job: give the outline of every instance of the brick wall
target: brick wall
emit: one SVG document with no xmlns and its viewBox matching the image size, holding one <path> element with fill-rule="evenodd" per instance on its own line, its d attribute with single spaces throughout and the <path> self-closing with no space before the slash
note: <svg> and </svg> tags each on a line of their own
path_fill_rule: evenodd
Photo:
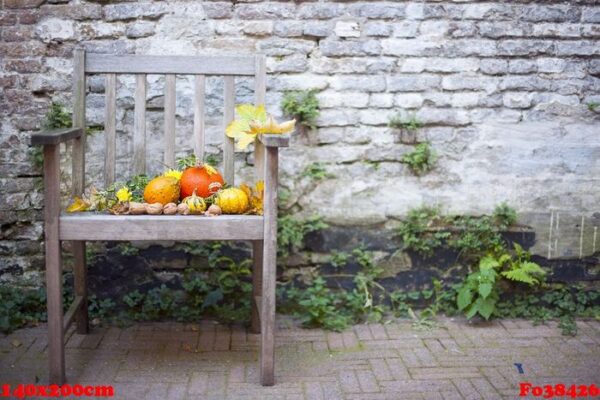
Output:
<svg viewBox="0 0 600 400">
<path fill-rule="evenodd" d="M 0 127 L 0 256 L 0 279 L 36 280 L 42 264 L 40 170 L 30 161 L 28 134 L 39 128 L 51 100 L 70 105 L 71 52 L 78 44 L 93 52 L 155 54 L 236 54 L 259 51 L 268 55 L 268 107 L 278 115 L 283 90 L 317 88 L 322 108 L 317 129 L 295 137 L 293 147 L 282 153 L 282 186 L 291 193 L 286 207 L 303 215 L 322 214 L 330 223 L 352 227 L 376 224 L 389 228 L 410 208 L 424 203 L 439 204 L 452 213 L 489 213 L 498 202 L 508 200 L 538 232 L 536 251 L 545 255 L 551 210 L 558 210 L 563 217 L 555 233 L 566 232 L 552 255 L 579 255 L 580 216 L 586 216 L 583 251 L 590 254 L 595 247 L 592 238 L 597 216 L 600 145 L 599 113 L 588 110 L 588 103 L 600 103 L 600 8 L 594 0 L 571 2 L 544 1 L 478 2 L 472 1 L 372 2 L 161 1 L 147 2 L 36 0 L 3 0 L 0 15 Z M 413 147 L 399 142 L 399 133 L 386 127 L 390 115 L 414 116 L 425 124 L 417 139 L 430 141 L 440 157 L 435 171 L 417 179 L 399 159 Z M 118 149 L 120 178 L 127 176 L 130 155 L 134 80 L 126 76 L 118 81 Z M 149 164 L 152 172 L 161 170 L 162 78 L 151 76 L 148 96 Z M 182 75 L 177 82 L 178 151 L 182 154 L 191 149 L 191 79 Z M 208 151 L 218 155 L 221 135 L 222 81 L 210 78 L 207 85 Z M 97 76 L 89 80 L 88 122 L 102 124 L 104 105 L 104 79 Z M 100 178 L 104 140 L 100 131 L 89 138 L 89 181 Z M 300 175 L 305 165 L 321 161 L 332 176 L 317 183 Z M 238 153 L 236 169 L 241 179 L 249 178 L 251 155 Z M 251 80 L 239 79 L 237 102 L 252 101 Z"/>
</svg>

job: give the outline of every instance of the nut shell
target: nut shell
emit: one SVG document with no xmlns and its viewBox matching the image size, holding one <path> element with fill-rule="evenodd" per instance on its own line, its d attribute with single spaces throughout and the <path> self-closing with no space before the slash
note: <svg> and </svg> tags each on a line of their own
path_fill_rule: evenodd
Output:
<svg viewBox="0 0 600 400">
<path fill-rule="evenodd" d="M 134 202 L 129 202 L 129 214 L 134 215 L 139 215 L 146 214 L 146 208 L 144 203 Z"/>
<path fill-rule="evenodd" d="M 155 203 L 149 204 L 145 204 L 146 212 L 151 215 L 159 215 L 162 213 L 162 209 L 163 207 L 161 203 L 157 202 Z"/>
<path fill-rule="evenodd" d="M 163 208 L 163 214 L 168 215 L 173 215 L 177 213 L 177 205 L 174 203 L 167 203 Z"/>
<path fill-rule="evenodd" d="M 181 215 L 188 215 L 190 214 L 189 207 L 184 203 L 179 203 L 181 204 L 177 205 L 177 213 Z"/>
</svg>

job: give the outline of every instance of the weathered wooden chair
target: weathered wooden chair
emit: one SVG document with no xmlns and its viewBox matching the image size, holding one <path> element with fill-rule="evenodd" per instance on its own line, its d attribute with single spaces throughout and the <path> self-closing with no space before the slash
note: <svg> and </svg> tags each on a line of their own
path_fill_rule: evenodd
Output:
<svg viewBox="0 0 600 400">
<path fill-rule="evenodd" d="M 224 76 L 224 126 L 234 119 L 234 76 L 255 76 L 255 99 L 257 104 L 265 103 L 266 87 L 265 57 L 261 55 L 238 57 L 207 57 L 116 55 L 86 53 L 83 49 L 76 49 L 74 53 L 73 128 L 32 134 L 31 145 L 44 145 L 44 182 L 46 275 L 48 312 L 49 381 L 61 385 L 65 379 L 64 334 L 72 322 L 76 320 L 78 333 L 85 334 L 89 331 L 87 304 L 85 248 L 87 241 L 171 240 L 184 241 L 217 240 L 247 240 L 252 242 L 254 263 L 252 280 L 253 284 L 252 331 L 261 334 L 260 347 L 260 380 L 263 385 L 274 385 L 274 350 L 277 220 L 278 148 L 288 146 L 289 136 L 267 135 L 257 137 L 254 150 L 256 178 L 265 181 L 264 216 L 246 215 L 225 215 L 214 218 L 199 216 L 153 216 L 149 215 L 123 216 L 94 213 L 61 214 L 59 183 L 59 144 L 72 140 L 72 196 L 81 196 L 85 186 L 85 117 L 86 77 L 91 74 L 106 74 L 106 119 L 105 124 L 106 146 L 104 173 L 105 185 L 112 184 L 115 178 L 116 130 L 116 74 L 134 74 L 136 78 L 133 139 L 133 173 L 145 173 L 145 142 L 146 74 L 165 74 L 164 117 L 164 164 L 175 165 L 175 94 L 176 74 L 195 75 L 193 146 L 195 154 L 202 160 L 204 149 L 204 112 L 205 76 Z M 62 286 L 61 241 L 71 241 L 74 257 L 74 278 L 75 300 L 63 319 Z M 230 184 L 234 184 L 234 141 L 224 135 L 224 179 Z"/>
</svg>

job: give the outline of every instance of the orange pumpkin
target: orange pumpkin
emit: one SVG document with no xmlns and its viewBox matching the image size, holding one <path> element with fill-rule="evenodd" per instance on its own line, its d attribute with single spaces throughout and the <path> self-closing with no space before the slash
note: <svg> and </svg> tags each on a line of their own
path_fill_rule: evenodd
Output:
<svg viewBox="0 0 600 400">
<path fill-rule="evenodd" d="M 195 191 L 198 196 L 205 198 L 209 197 L 220 190 L 224 184 L 224 181 L 220 173 L 210 166 L 205 164 L 205 165 L 190 167 L 183 171 L 180 180 L 180 195 L 181 199 L 191 196 Z"/>
</svg>

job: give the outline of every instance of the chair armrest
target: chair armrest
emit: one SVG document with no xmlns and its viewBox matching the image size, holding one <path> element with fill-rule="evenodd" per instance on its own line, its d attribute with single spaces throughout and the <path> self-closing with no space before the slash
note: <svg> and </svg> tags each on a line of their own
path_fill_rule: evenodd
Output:
<svg viewBox="0 0 600 400">
<path fill-rule="evenodd" d="M 264 134 L 258 135 L 258 140 L 266 147 L 289 147 L 290 135 L 288 134 Z"/>
<path fill-rule="evenodd" d="M 63 142 L 81 137 L 84 133 L 84 128 L 64 128 L 60 129 L 46 131 L 42 131 L 31 135 L 31 145 L 56 145 Z"/>
</svg>

